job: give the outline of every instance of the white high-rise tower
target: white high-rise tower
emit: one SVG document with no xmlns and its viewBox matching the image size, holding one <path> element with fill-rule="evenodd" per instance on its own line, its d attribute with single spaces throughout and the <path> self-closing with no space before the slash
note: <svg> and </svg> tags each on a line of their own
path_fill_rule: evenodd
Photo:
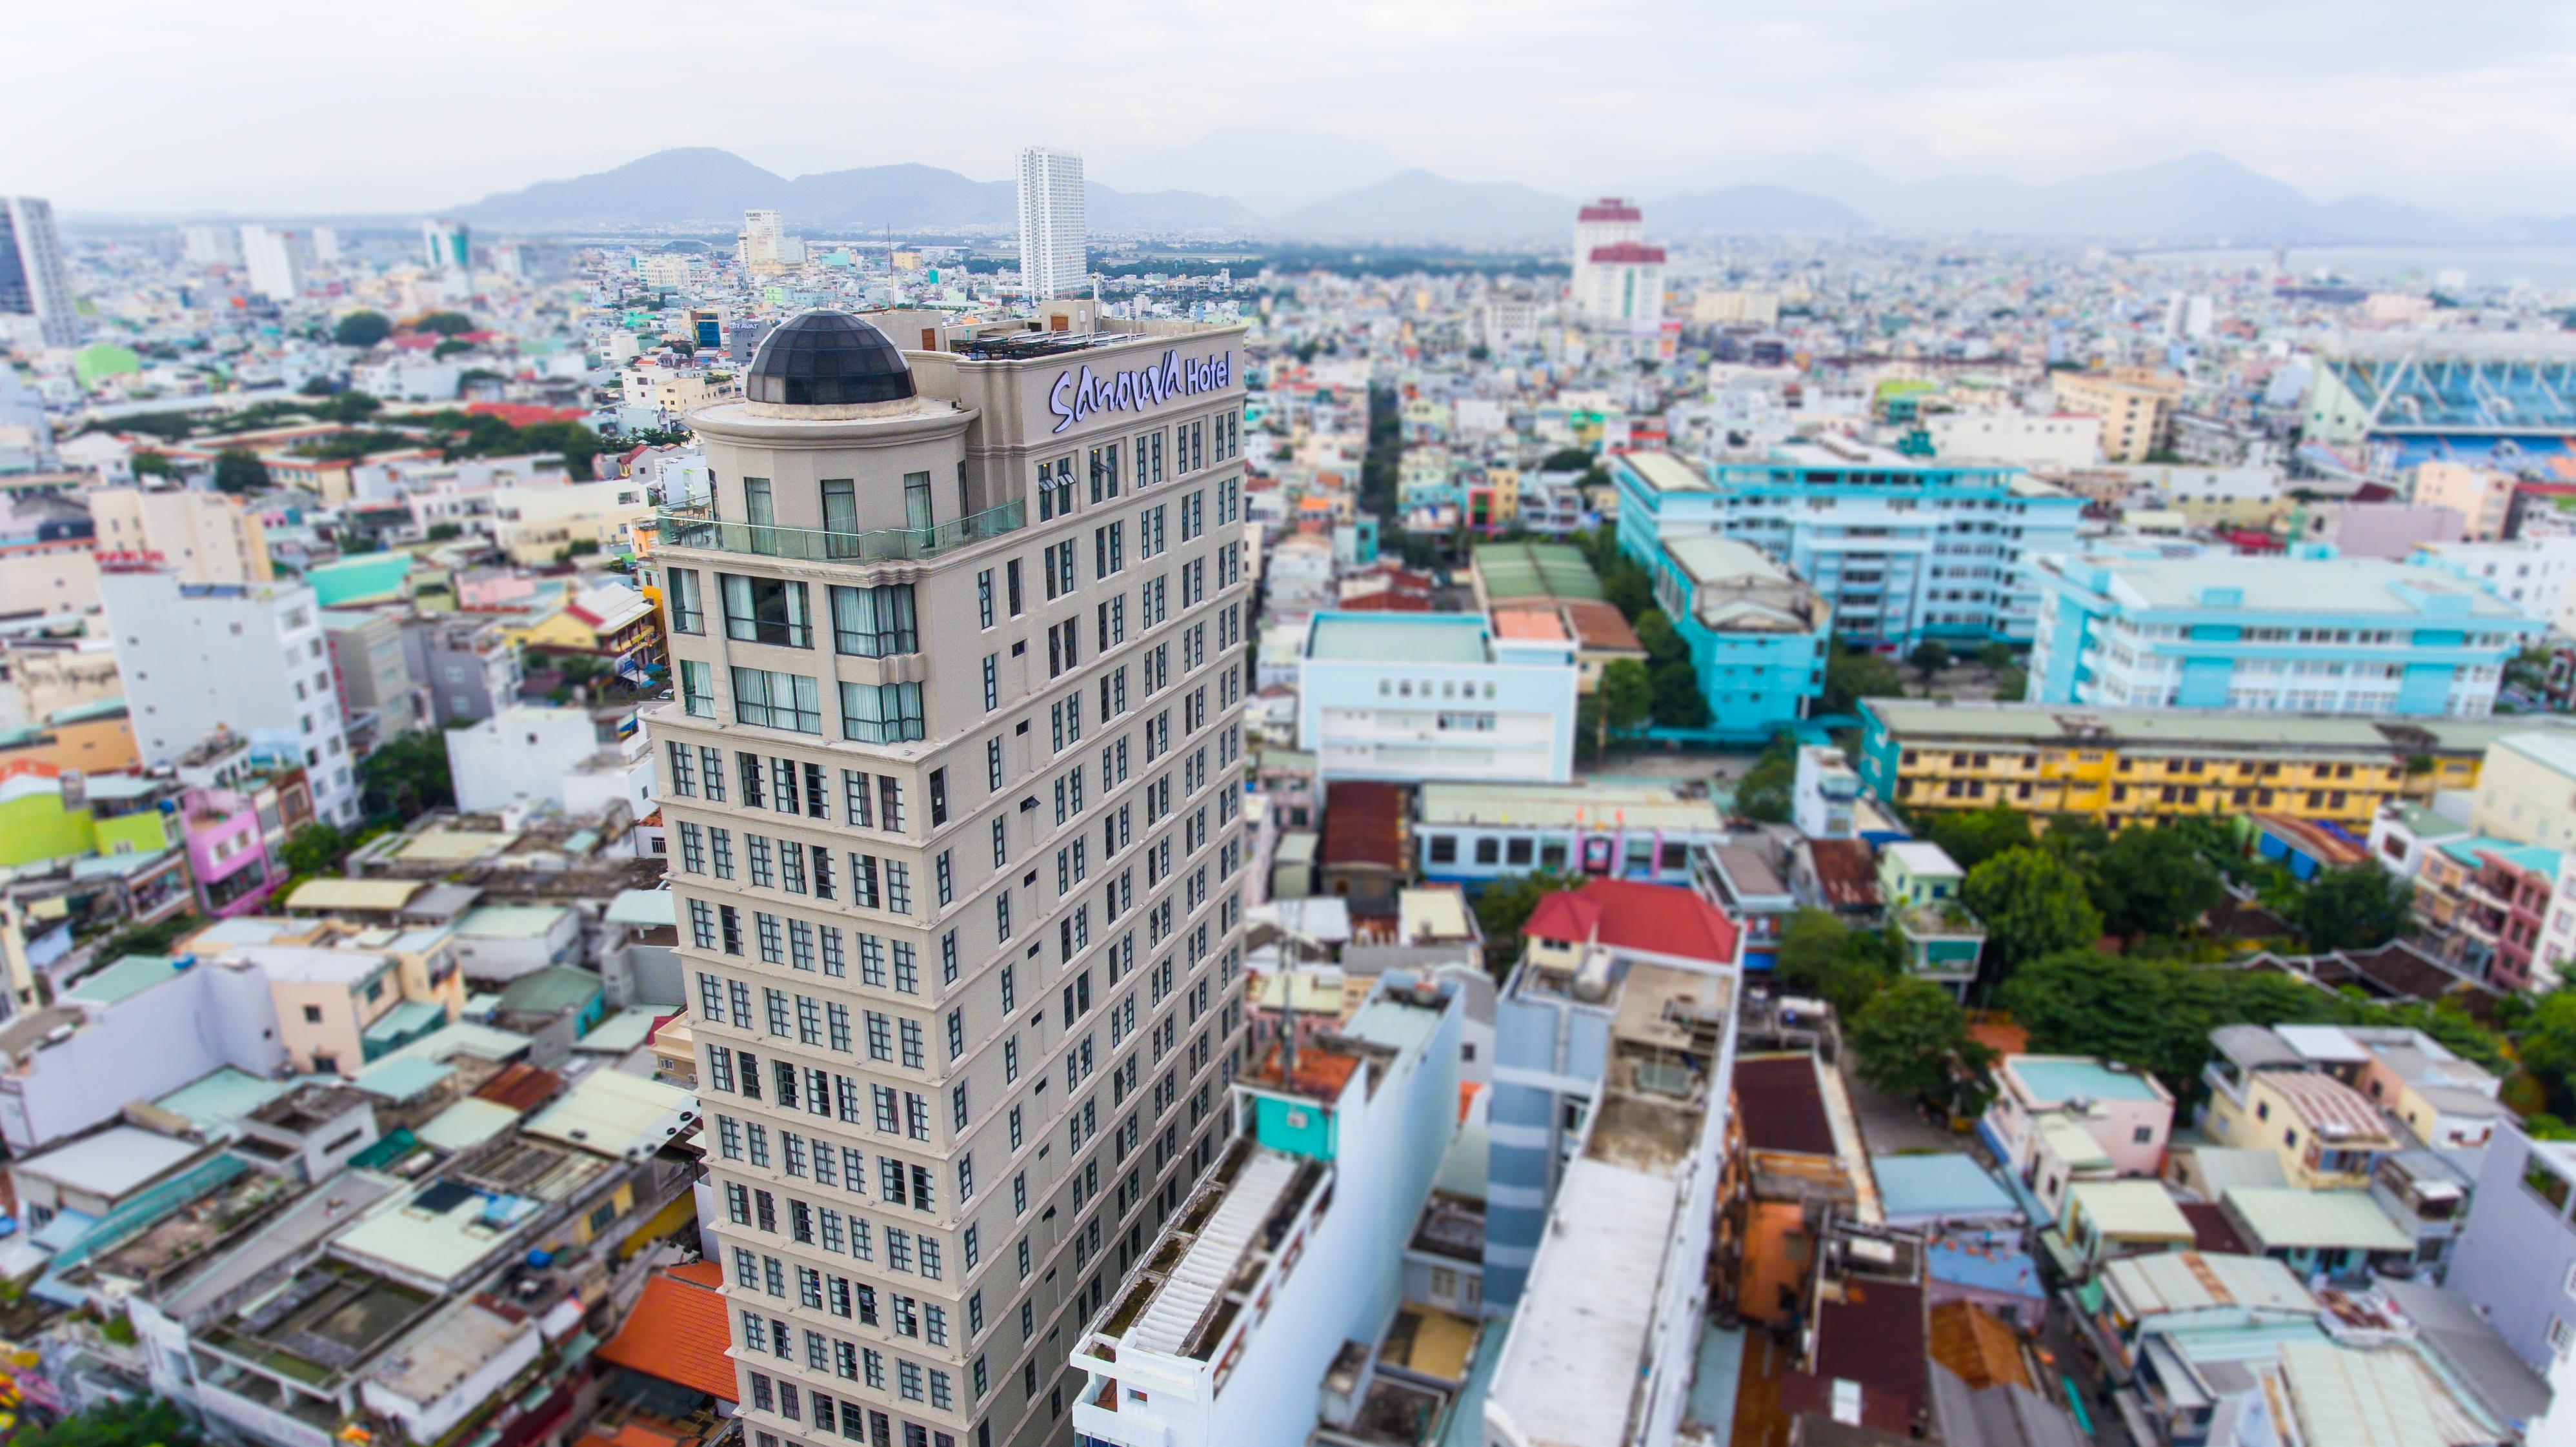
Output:
<svg viewBox="0 0 2576 1447">
<path fill-rule="evenodd" d="M 17 316 L 48 346 L 70 346 L 78 339 L 75 302 L 49 202 L 38 197 L 0 197 L 0 317 Z"/>
<path fill-rule="evenodd" d="M 1664 250 L 1643 243 L 1642 213 L 1631 200 L 1603 197 L 1580 208 L 1574 235 L 1570 290 L 1577 318 L 1586 325 L 1651 333 L 1661 323 Z"/>
<path fill-rule="evenodd" d="M 1087 280 L 1087 232 L 1083 162 L 1079 153 L 1042 147 L 1023 148 L 1018 157 L 1018 191 L 1021 270 L 1028 297 L 1040 301 L 1079 292 Z"/>
<path fill-rule="evenodd" d="M 298 237 L 292 231 L 256 224 L 246 224 L 240 228 L 241 248 L 250 291 L 273 302 L 290 302 L 301 296 L 304 282 L 304 264 Z"/>
</svg>

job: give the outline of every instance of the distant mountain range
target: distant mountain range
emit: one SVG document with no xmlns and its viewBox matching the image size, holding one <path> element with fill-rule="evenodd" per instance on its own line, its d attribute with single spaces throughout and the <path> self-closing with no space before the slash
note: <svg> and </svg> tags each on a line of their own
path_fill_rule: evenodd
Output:
<svg viewBox="0 0 2576 1447">
<path fill-rule="evenodd" d="M 1979 176 L 1900 182 L 1838 157 L 1784 157 L 1703 171 L 1643 200 L 1650 238 L 1708 234 L 1898 234 L 2086 237 L 2180 241 L 2426 243 L 2576 240 L 2576 218 L 2525 217 L 2483 224 L 2370 195 L 2324 203 L 2216 154 L 2201 153 L 2147 166 L 2039 185 Z M 1381 148 L 1332 138 L 1225 132 L 1198 143 L 1138 157 L 1130 164 L 1157 182 L 1204 176 L 1244 182 L 1270 205 L 1265 213 L 1231 197 L 1182 188 L 1127 192 L 1089 183 L 1089 224 L 1099 233 L 1214 231 L 1285 238 L 1398 243 L 1560 241 L 1570 227 L 1576 200 L 1512 182 L 1464 182 L 1419 169 L 1399 170 L 1353 188 L 1317 194 L 1325 177 L 1364 175 L 1391 161 Z M 978 180 L 918 163 L 876 166 L 784 178 L 718 148 L 661 151 L 610 170 L 495 195 L 447 213 L 488 228 L 539 230 L 734 227 L 745 209 L 777 207 L 793 229 L 910 230 L 1015 224 L 1014 183 Z"/>
<path fill-rule="evenodd" d="M 1016 188 L 1011 181 L 979 182 L 949 170 L 917 164 L 875 166 L 783 178 L 720 148 L 682 148 L 658 152 L 614 169 L 495 195 L 448 213 L 476 225 L 529 230 L 618 229 L 699 224 L 734 227 L 746 209 L 775 208 L 786 214 L 792 228 L 909 229 L 1016 224 Z M 1091 225 L 1103 231 L 1244 230 L 1259 224 L 1257 214 L 1232 199 L 1177 191 L 1125 193 L 1091 182 L 1085 192 Z"/>
</svg>

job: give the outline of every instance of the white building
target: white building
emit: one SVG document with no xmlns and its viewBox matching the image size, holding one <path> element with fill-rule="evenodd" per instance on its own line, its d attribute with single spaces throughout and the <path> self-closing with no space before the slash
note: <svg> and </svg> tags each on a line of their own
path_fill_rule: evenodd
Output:
<svg viewBox="0 0 2576 1447">
<path fill-rule="evenodd" d="M 292 301 L 302 294 L 305 270 L 296 235 L 291 231 L 258 224 L 246 224 L 240 228 L 241 248 L 250 290 L 263 298 L 279 302 Z"/>
<path fill-rule="evenodd" d="M 1945 461 L 1973 461 L 2037 469 L 2090 467 L 2100 462 L 2100 418 L 2062 414 L 2035 415 L 2014 411 L 1940 413 L 1925 418 L 1922 424 L 1937 457 Z"/>
<path fill-rule="evenodd" d="M 787 239 L 784 235 L 782 213 L 773 209 L 755 209 L 744 212 L 743 227 L 738 237 L 738 256 L 743 266 L 755 275 L 773 274 L 788 268 Z"/>
<path fill-rule="evenodd" d="M 187 264 L 203 267 L 236 266 L 242 261 L 237 231 L 230 227 L 217 225 L 191 225 L 180 228 L 182 255 Z"/>
<path fill-rule="evenodd" d="M 1087 280 L 1087 231 L 1084 165 L 1078 152 L 1031 146 L 1018 154 L 1019 239 L 1022 277 L 1027 296 L 1035 302 L 1080 292 Z"/>
<path fill-rule="evenodd" d="M 155 568 L 102 571 L 99 588 L 112 628 L 138 751 L 147 766 L 171 764 L 197 746 L 212 729 L 225 728 L 257 747 L 300 755 L 313 788 L 316 813 L 337 826 L 357 823 L 359 810 L 339 700 L 314 592 L 294 584 L 184 584 L 175 573 Z"/>
<path fill-rule="evenodd" d="M 0 319 L 0 326 L 31 332 L 44 346 L 69 347 L 77 341 L 78 329 L 74 297 L 49 201 L 34 197 L 0 197 Z"/>
<path fill-rule="evenodd" d="M 2441 568 L 2486 587 L 2527 617 L 2545 622 L 2560 633 L 2576 633 L 2576 593 L 2571 593 L 2571 584 L 2576 584 L 2576 535 L 2497 542 L 2419 543 L 2408 561 Z"/>
<path fill-rule="evenodd" d="M 1146 1252 L 1144 1272 L 1076 1342 L 1071 1364 L 1088 1375 L 1072 1405 L 1073 1429 L 1084 1440 L 1112 1447 L 1214 1447 L 1309 1440 L 1323 1400 L 1326 1414 L 1358 1405 L 1352 1385 L 1327 1379 L 1348 1342 L 1379 1343 L 1401 1309 L 1406 1244 L 1446 1152 L 1457 1114 L 1461 992 L 1455 983 L 1424 999 L 1406 976 L 1389 974 L 1341 1032 L 1322 1034 L 1283 1062 L 1278 1047 L 1234 1084 L 1229 1105 L 1237 1125 L 1225 1168 Z"/>
<path fill-rule="evenodd" d="M 1300 668 L 1299 748 L 1314 753 L 1322 776 L 1414 783 L 1437 780 L 1565 783 L 1571 779 L 1578 668 L 1570 638 L 1499 638 L 1482 614 L 1323 613 L 1308 622 Z"/>
<path fill-rule="evenodd" d="M 576 816 L 590 814 L 611 800 L 623 802 L 634 819 L 650 813 L 651 760 L 640 731 L 621 741 L 602 741 L 602 723 L 584 708 L 515 705 L 468 728 L 449 728 L 444 735 L 459 810 L 474 812 L 502 809 L 512 805 L 555 805 Z"/>
<path fill-rule="evenodd" d="M 422 222 L 424 264 L 433 272 L 464 273 L 470 270 L 470 248 L 468 227 L 460 221 L 432 219 Z"/>
<path fill-rule="evenodd" d="M 1664 250 L 1644 243 L 1641 211 L 1632 202 L 1619 198 L 1604 198 L 1581 207 L 1575 229 L 1570 290 L 1577 319 L 1585 325 L 1650 333 L 1662 322 Z"/>
</svg>

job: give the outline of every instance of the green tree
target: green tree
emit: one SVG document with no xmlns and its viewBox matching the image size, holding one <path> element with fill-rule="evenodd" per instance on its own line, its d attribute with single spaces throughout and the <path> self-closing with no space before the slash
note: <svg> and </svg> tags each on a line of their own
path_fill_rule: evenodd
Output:
<svg viewBox="0 0 2576 1447">
<path fill-rule="evenodd" d="M 1576 702 L 1574 733 L 1574 757 L 1577 764 L 1586 764 L 1598 761 L 1603 747 L 1603 707 L 1601 695 L 1597 692 L 1579 695 Z"/>
<path fill-rule="evenodd" d="M 1875 653 L 1859 650 L 1837 650 L 1828 657 L 1821 703 L 1824 711 L 1830 714 L 1852 713 L 1859 699 L 1873 697 L 1903 697 L 1905 690 L 1900 672 L 1892 661 Z"/>
<path fill-rule="evenodd" d="M 2125 936 L 2178 934 L 2222 899 L 2221 881 L 2189 841 L 2176 831 L 2140 826 L 2122 831 L 2103 852 L 2099 878 L 2088 883 L 2105 925 L 2112 933 Z"/>
<path fill-rule="evenodd" d="M 1670 728 L 1693 729 L 1704 727 L 1710 721 L 1710 714 L 1694 668 L 1686 661 L 1659 665 L 1650 672 L 1654 693 L 1652 716 L 1657 725 Z"/>
<path fill-rule="evenodd" d="M 2101 917 L 2090 902 L 2079 877 L 2059 861 L 2034 848 L 2009 848 L 1969 870 L 1962 887 L 1962 902 L 1981 920 L 1988 932 L 1983 964 L 1992 978 L 2006 978 L 2018 964 L 2052 953 L 2091 945 L 2102 933 Z"/>
<path fill-rule="evenodd" d="M 1541 470 L 1549 472 L 1584 472 L 1594 465 L 1594 455 L 1586 448 L 1564 448 L 1551 453 L 1542 464 Z"/>
<path fill-rule="evenodd" d="M 1633 623 L 1655 608 L 1652 579 L 1635 560 L 1619 557 L 1601 575 L 1606 599 L 1620 610 Z"/>
<path fill-rule="evenodd" d="M 1980 810 L 1944 811 L 1933 815 L 1927 831 L 1929 840 L 1950 856 L 1963 870 L 1972 870 L 1992 857 L 2011 849 L 2032 847 L 2035 841 L 2029 817 L 1999 802 Z"/>
<path fill-rule="evenodd" d="M 165 477 L 174 475 L 174 468 L 166 456 L 157 452 L 137 451 L 130 457 L 130 470 L 137 477 L 161 476 Z"/>
<path fill-rule="evenodd" d="M 2521 1065 L 2547 1089 L 2551 1104 L 2563 1111 L 2570 1101 L 2576 1101 L 2576 990 L 2564 987 L 2540 997 L 2531 1009 L 2516 1042 Z"/>
<path fill-rule="evenodd" d="M 1654 704 L 1654 684 L 1646 666 L 1633 659 L 1613 659 L 1604 666 L 1595 696 L 1600 702 L 1602 723 L 1611 732 L 1623 734 L 1632 732 L 1647 722 Z"/>
<path fill-rule="evenodd" d="M 449 338 L 436 344 L 432 353 L 433 360 L 444 360 L 451 356 L 472 351 L 473 344 Z"/>
<path fill-rule="evenodd" d="M 330 420 L 351 424 L 362 422 L 379 411 L 382 405 L 379 399 L 363 391 L 352 390 L 339 393 L 332 398 L 328 411 Z"/>
<path fill-rule="evenodd" d="M 2015 665 L 1997 670 L 1994 677 L 1993 696 L 1996 702 L 2020 702 L 2026 699 L 2029 687 L 2029 680 L 2027 671 Z"/>
<path fill-rule="evenodd" d="M 21 1431 L 14 1440 L 18 1447 L 197 1447 L 204 1440 L 193 1424 L 172 1402 L 157 1396 L 134 1400 L 110 1400 L 46 1426 Z"/>
<path fill-rule="evenodd" d="M 2396 938 L 2410 919 L 2412 896 L 2411 884 L 2371 859 L 2356 867 L 2325 871 L 2306 886 L 2289 910 L 2289 921 L 2312 950 L 2377 949 Z"/>
<path fill-rule="evenodd" d="M 1686 661 L 1688 650 L 1668 616 L 1659 609 L 1650 607 L 1637 616 L 1634 627 L 1640 642 L 1646 648 L 1650 666 Z"/>
<path fill-rule="evenodd" d="M 1524 875 L 1508 875 L 1490 881 L 1476 899 L 1475 908 L 1479 925 L 1486 938 L 1487 966 L 1500 979 L 1520 954 L 1520 932 L 1543 896 L 1569 888 L 1568 881 L 1554 873 L 1543 871 Z"/>
<path fill-rule="evenodd" d="M 434 808 L 454 807 L 455 796 L 444 736 L 438 732 L 414 731 L 383 742 L 360 763 L 357 770 L 363 807 L 370 816 L 390 816 L 406 822 Z"/>
<path fill-rule="evenodd" d="M 1777 734 L 1737 782 L 1734 792 L 1734 811 L 1747 819 L 1772 823 L 1787 822 L 1791 816 L 1796 764 L 1796 745 L 1789 734 Z"/>
<path fill-rule="evenodd" d="M 1784 989 L 1825 999 L 1843 1020 L 1850 1020 L 1896 973 L 1886 936 L 1874 932 L 1854 930 L 1828 911 L 1803 907 L 1793 912 L 1781 929 L 1776 946 L 1774 976 Z"/>
<path fill-rule="evenodd" d="M 244 448 L 225 448 L 216 454 L 213 482 L 217 490 L 230 494 L 252 494 L 267 490 L 271 485 L 270 476 L 265 466 L 255 454 Z"/>
<path fill-rule="evenodd" d="M 2018 655 L 2009 644 L 1999 640 L 1990 640 L 1979 647 L 1976 653 L 1977 662 L 1991 670 L 2001 670 L 2014 665 Z"/>
<path fill-rule="evenodd" d="M 301 876 L 321 875 L 336 869 L 354 843 L 351 837 L 335 826 L 318 822 L 304 826 L 288 837 L 280 852 L 282 862 L 291 874 Z"/>
<path fill-rule="evenodd" d="M 389 319 L 374 310 L 357 310 L 342 316 L 334 327 L 333 340 L 340 345 L 362 348 L 372 348 L 391 334 L 393 328 Z"/>
<path fill-rule="evenodd" d="M 1926 639 L 1917 645 L 1908 656 L 1908 661 L 1927 685 L 1936 674 L 1951 666 L 1953 659 L 1950 649 L 1938 640 Z"/>
<path fill-rule="evenodd" d="M 443 337 L 452 337 L 476 329 L 473 320 L 466 314 L 450 310 L 429 312 L 411 324 L 415 332 L 435 333 Z"/>
<path fill-rule="evenodd" d="M 1947 989 L 1926 979 L 1900 978 L 1876 993 L 1851 1021 L 1845 1036 L 1853 1049 L 1855 1073 L 1873 1088 L 1892 1095 L 1948 1099 L 1959 1076 L 1982 1065 L 1982 1052 L 1969 1037 L 1966 1013 Z"/>
</svg>

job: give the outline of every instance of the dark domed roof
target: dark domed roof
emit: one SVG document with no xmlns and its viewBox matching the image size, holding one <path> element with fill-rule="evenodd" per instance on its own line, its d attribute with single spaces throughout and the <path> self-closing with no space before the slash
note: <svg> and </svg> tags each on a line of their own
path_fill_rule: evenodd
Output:
<svg viewBox="0 0 2576 1447">
<path fill-rule="evenodd" d="M 876 326 L 852 314 L 830 310 L 813 310 L 799 314 L 771 331 L 761 342 L 746 376 L 745 397 L 754 402 L 789 405 L 833 406 L 898 401 L 916 396 L 913 378 L 899 350 Z"/>
</svg>

